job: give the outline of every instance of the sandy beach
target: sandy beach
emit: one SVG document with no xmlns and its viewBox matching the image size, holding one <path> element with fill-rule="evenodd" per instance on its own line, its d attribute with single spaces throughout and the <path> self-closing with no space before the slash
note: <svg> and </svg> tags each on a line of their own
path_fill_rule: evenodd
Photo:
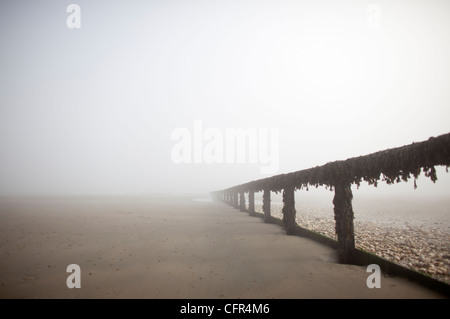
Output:
<svg viewBox="0 0 450 319">
<path fill-rule="evenodd" d="M 1 197 L 0 205 L 0 298 L 300 298 L 439 298 L 444 296 L 402 278 L 382 276 L 380 289 L 369 289 L 366 284 L 368 274 L 365 267 L 337 264 L 335 250 L 311 240 L 295 236 L 286 236 L 284 230 L 277 225 L 264 223 L 260 218 L 251 217 L 226 205 L 202 197 L 160 195 L 162 196 L 147 196 Z M 68 264 L 78 264 L 81 269 L 81 288 L 69 289 L 66 284 Z"/>
</svg>

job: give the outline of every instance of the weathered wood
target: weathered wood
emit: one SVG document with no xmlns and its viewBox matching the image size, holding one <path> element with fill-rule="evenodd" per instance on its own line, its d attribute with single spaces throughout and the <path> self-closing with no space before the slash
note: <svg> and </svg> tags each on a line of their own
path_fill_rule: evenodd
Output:
<svg viewBox="0 0 450 319">
<path fill-rule="evenodd" d="M 285 174 L 276 175 L 271 177 L 257 180 L 225 189 L 227 191 L 247 192 L 251 190 L 258 192 L 268 188 L 272 191 L 282 191 L 286 185 L 294 185 L 298 190 L 310 186 L 319 186 L 332 187 L 335 183 L 345 181 L 351 184 L 359 185 L 364 181 L 376 187 L 379 182 L 383 181 L 389 184 L 413 179 L 416 187 L 416 180 L 421 172 L 435 183 L 437 179 L 435 166 L 440 165 L 450 167 L 450 133 L 436 137 L 432 137 L 427 140 L 396 148 L 389 149 L 366 155 L 328 163 L 324 165 Z"/>
<path fill-rule="evenodd" d="M 249 213 L 250 215 L 254 215 L 255 211 L 254 200 L 254 193 L 253 191 L 249 191 Z"/>
<path fill-rule="evenodd" d="M 245 198 L 244 192 L 241 192 L 240 195 L 239 209 L 243 212 L 246 211 L 246 207 Z"/>
<path fill-rule="evenodd" d="M 263 205 L 264 221 L 269 223 L 271 215 L 270 208 L 271 204 L 269 203 L 271 202 L 270 195 L 270 189 L 265 189 L 263 192 Z"/>
<path fill-rule="evenodd" d="M 283 190 L 283 203 L 284 203 L 282 211 L 283 215 L 283 221 L 286 231 L 287 235 L 293 235 L 295 232 L 296 224 L 295 195 L 295 191 L 294 187 L 288 187 Z"/>
<path fill-rule="evenodd" d="M 353 197 L 350 184 L 337 184 L 335 187 L 335 195 L 333 200 L 334 208 L 334 216 L 336 224 L 336 231 L 338 242 L 338 258 L 341 263 L 352 263 L 355 250 L 354 223 L 353 225 L 354 214 L 352 207 L 352 199 Z"/>
<path fill-rule="evenodd" d="M 238 193 L 249 192 L 249 211 L 251 215 L 254 210 L 254 192 L 263 191 L 263 203 L 264 221 L 268 223 L 271 219 L 270 210 L 270 191 L 283 192 L 283 200 L 285 204 L 283 208 L 283 219 L 288 233 L 295 223 L 295 204 L 291 189 L 307 189 L 311 186 L 324 186 L 336 192 L 333 200 L 336 225 L 336 232 L 338 239 L 338 250 L 340 262 L 351 263 L 355 252 L 355 239 L 354 233 L 351 184 L 359 185 L 364 181 L 376 187 L 379 181 L 383 181 L 389 184 L 414 179 L 414 189 L 416 185 L 416 179 L 422 172 L 435 183 L 437 179 L 435 166 L 440 165 L 450 167 L 450 133 L 436 137 L 432 137 L 425 141 L 377 152 L 372 154 L 331 162 L 324 165 L 253 181 L 218 191 L 229 194 L 229 204 L 239 209 Z"/>
</svg>

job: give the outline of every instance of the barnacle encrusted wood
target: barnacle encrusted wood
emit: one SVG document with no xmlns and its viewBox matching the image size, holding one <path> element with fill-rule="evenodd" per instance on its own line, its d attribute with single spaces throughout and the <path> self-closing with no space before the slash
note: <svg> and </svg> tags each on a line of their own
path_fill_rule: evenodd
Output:
<svg viewBox="0 0 450 319">
<path fill-rule="evenodd" d="M 353 254 L 355 247 L 354 227 L 353 223 L 354 215 L 352 207 L 352 201 L 353 195 L 349 184 L 337 184 L 335 187 L 335 195 L 333 201 L 334 207 L 335 225 L 336 233 L 338 240 L 338 255 L 341 263 L 351 263 L 353 258 Z"/>
<path fill-rule="evenodd" d="M 282 209 L 283 217 L 283 221 L 287 234 L 290 235 L 294 234 L 296 226 L 296 220 L 295 222 L 296 217 L 295 202 L 295 190 L 293 186 L 289 186 L 283 190 L 283 202 L 284 204 Z"/>
<path fill-rule="evenodd" d="M 253 191 L 249 191 L 249 214 L 252 215 L 255 213 L 254 198 L 254 193 Z"/>
<path fill-rule="evenodd" d="M 265 222 L 269 222 L 270 220 L 270 200 L 271 202 L 270 195 L 270 189 L 265 189 L 263 193 L 263 204 L 264 220 Z"/>
<path fill-rule="evenodd" d="M 249 209 L 251 214 L 254 209 L 254 192 L 263 191 L 263 209 L 265 222 L 270 220 L 270 192 L 283 192 L 283 221 L 288 233 L 295 228 L 295 208 L 294 195 L 296 189 L 306 189 L 310 186 L 324 186 L 336 192 L 333 200 L 336 225 L 336 232 L 338 239 L 338 253 L 341 263 L 351 263 L 352 255 L 355 250 L 351 184 L 361 185 L 362 180 L 376 187 L 379 181 L 383 181 L 389 184 L 408 180 L 414 177 L 414 188 L 417 188 L 416 181 L 421 172 L 435 183 L 437 179 L 435 165 L 441 165 L 446 166 L 447 170 L 450 165 L 450 133 L 436 137 L 432 137 L 426 141 L 415 143 L 405 146 L 386 150 L 363 156 L 348 159 L 344 161 L 336 161 L 312 168 L 298 171 L 287 174 L 282 174 L 232 187 L 217 193 L 226 193 L 231 204 L 238 208 L 238 193 L 241 193 L 241 203 L 246 201 L 242 197 L 245 192 L 249 192 Z"/>
<path fill-rule="evenodd" d="M 286 187 L 293 186 L 297 189 L 306 189 L 310 186 L 323 186 L 332 188 L 338 183 L 359 184 L 364 181 L 371 185 L 377 186 L 379 181 L 383 181 L 389 184 L 408 180 L 414 177 L 414 186 L 416 187 L 416 180 L 421 172 L 435 183 L 437 179 L 435 165 L 450 166 L 450 133 L 436 137 L 432 137 L 426 141 L 415 143 L 401 147 L 381 151 L 371 154 L 328 163 L 324 165 L 294 172 L 261 179 L 229 188 L 225 192 L 241 191 L 247 192 L 251 191 L 258 192 L 267 188 L 275 192 L 280 192 Z"/>
<path fill-rule="evenodd" d="M 240 198 L 239 205 L 240 211 L 244 211 L 246 210 L 245 197 L 244 192 L 241 192 L 240 194 Z"/>
</svg>

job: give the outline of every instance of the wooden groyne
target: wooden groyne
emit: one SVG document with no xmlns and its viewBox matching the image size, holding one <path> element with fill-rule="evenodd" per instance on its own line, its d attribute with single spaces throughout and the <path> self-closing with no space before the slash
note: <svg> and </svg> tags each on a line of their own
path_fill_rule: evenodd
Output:
<svg viewBox="0 0 450 319">
<path fill-rule="evenodd" d="M 334 191 L 333 203 L 338 255 L 340 263 L 355 263 L 356 257 L 352 202 L 353 196 L 351 188 L 353 184 L 358 186 L 364 181 L 371 185 L 375 186 L 381 181 L 391 184 L 414 179 L 414 187 L 417 188 L 416 181 L 421 172 L 433 182 L 437 181 L 435 166 L 446 166 L 447 172 L 450 165 L 450 133 L 436 137 L 432 137 L 425 141 L 414 143 L 401 147 L 389 149 L 371 154 L 328 163 L 324 165 L 253 181 L 211 193 L 213 197 L 243 211 L 247 211 L 251 214 L 255 214 L 254 193 L 263 191 L 263 209 L 264 219 L 267 223 L 271 220 L 270 203 L 270 192 L 283 193 L 283 224 L 288 234 L 293 234 L 297 228 L 295 220 L 296 213 L 295 206 L 295 191 L 322 186 Z M 245 193 L 248 193 L 248 210 L 246 203 Z"/>
</svg>

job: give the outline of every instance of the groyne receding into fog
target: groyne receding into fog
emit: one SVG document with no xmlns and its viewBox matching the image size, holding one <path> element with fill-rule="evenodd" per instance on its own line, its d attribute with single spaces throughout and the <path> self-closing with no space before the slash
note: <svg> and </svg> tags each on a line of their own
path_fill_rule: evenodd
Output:
<svg viewBox="0 0 450 319">
<path fill-rule="evenodd" d="M 294 234 L 298 228 L 295 221 L 295 191 L 315 187 L 323 186 L 335 192 L 333 202 L 338 255 L 340 263 L 356 263 L 358 258 L 355 243 L 352 201 L 353 197 L 351 185 L 359 185 L 364 181 L 371 185 L 375 186 L 381 181 L 391 184 L 414 179 L 414 185 L 416 189 L 416 180 L 422 172 L 435 183 L 437 179 L 435 166 L 446 166 L 447 170 L 450 165 L 450 132 L 427 140 L 396 148 L 389 149 L 366 155 L 328 163 L 324 165 L 253 181 L 210 193 L 215 198 L 244 211 L 248 211 L 251 215 L 255 214 L 255 192 L 263 192 L 263 207 L 264 219 L 267 223 L 272 219 L 270 209 L 270 192 L 282 192 L 283 198 L 283 216 L 282 223 L 286 230 L 287 234 Z M 248 209 L 247 207 L 245 194 L 248 194 Z"/>
</svg>

